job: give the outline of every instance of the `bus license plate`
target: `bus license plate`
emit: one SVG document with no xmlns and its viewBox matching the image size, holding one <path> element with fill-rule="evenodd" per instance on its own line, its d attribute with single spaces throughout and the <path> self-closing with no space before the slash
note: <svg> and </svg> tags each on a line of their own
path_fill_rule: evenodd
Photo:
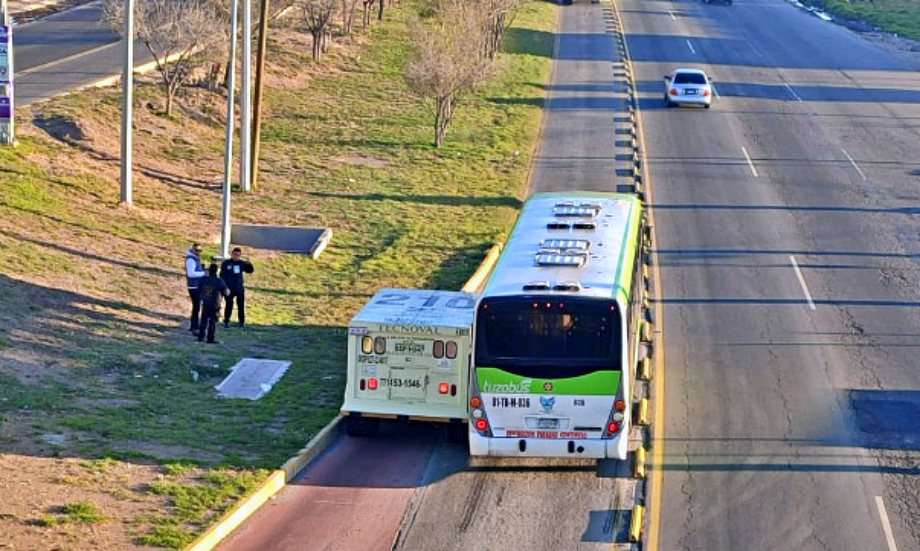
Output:
<svg viewBox="0 0 920 551">
<path fill-rule="evenodd" d="M 558 429 L 558 419 L 540 418 L 537 423 L 537 429 Z"/>
</svg>

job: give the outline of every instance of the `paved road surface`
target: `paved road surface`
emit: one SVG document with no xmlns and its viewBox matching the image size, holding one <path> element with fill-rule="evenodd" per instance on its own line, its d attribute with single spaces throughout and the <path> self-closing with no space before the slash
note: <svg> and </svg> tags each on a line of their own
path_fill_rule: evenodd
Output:
<svg viewBox="0 0 920 551">
<path fill-rule="evenodd" d="M 15 80 L 15 100 L 18 107 L 74 90 L 110 76 L 121 74 L 124 46 L 115 32 L 104 27 L 99 23 L 101 15 L 101 2 L 93 2 L 28 23 L 16 26 L 14 30 Z M 152 59 L 140 44 L 135 44 L 135 62 L 139 64 Z"/>
<path fill-rule="evenodd" d="M 914 70 L 847 32 L 799 12 L 778 0 L 744 0 L 731 7 L 653 0 L 621 0 L 621 10 L 639 81 L 653 178 L 667 350 L 665 412 L 665 470 L 658 550 L 889 549 L 879 503 L 891 525 L 890 537 L 901 551 L 918 549 L 918 452 L 920 437 L 918 250 L 920 199 L 917 162 L 920 83 Z M 221 549 L 347 549 L 358 540 L 403 549 L 611 549 L 622 541 L 635 490 L 623 464 L 518 466 L 486 461 L 470 466 L 463 447 L 447 443 L 439 433 L 420 429 L 396 439 L 343 440 L 228 541 Z M 543 138 L 535 167 L 532 189 L 615 189 L 619 183 L 622 105 L 608 6 L 580 3 L 563 8 Z M 717 75 L 720 98 L 712 109 L 663 109 L 661 76 L 677 65 L 702 65 Z"/>
<path fill-rule="evenodd" d="M 920 160 L 920 75 L 909 65 L 841 28 L 821 21 L 779 0 L 741 0 L 731 7 L 655 0 L 622 0 L 620 4 L 640 91 L 654 190 L 666 342 L 665 456 L 660 550 L 796 549 L 801 550 L 890 550 L 879 503 L 883 505 L 892 528 L 891 539 L 901 551 L 920 549 L 920 264 Z M 712 109 L 664 109 L 662 75 L 684 65 L 703 67 L 714 75 L 719 96 Z"/>
</svg>

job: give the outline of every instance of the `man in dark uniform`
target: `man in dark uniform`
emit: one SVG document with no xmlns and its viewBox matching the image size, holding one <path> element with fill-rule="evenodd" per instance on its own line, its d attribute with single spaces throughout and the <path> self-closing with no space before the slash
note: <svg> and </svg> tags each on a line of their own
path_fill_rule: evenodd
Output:
<svg viewBox="0 0 920 551">
<path fill-rule="evenodd" d="M 201 279 L 198 289 L 201 302 L 201 322 L 198 329 L 198 341 L 202 341 L 207 330 L 207 343 L 216 343 L 215 338 L 217 319 L 221 303 L 221 298 L 228 295 L 228 289 L 223 280 L 217 277 L 218 269 L 217 264 L 211 263 L 208 268 L 208 275 Z"/>
<path fill-rule="evenodd" d="M 229 327 L 229 323 L 233 310 L 233 302 L 235 297 L 237 305 L 237 314 L 239 326 L 243 327 L 245 323 L 245 304 L 244 273 L 252 274 L 254 270 L 252 263 L 241 258 L 241 249 L 237 247 L 232 250 L 231 257 L 223 262 L 220 271 L 220 276 L 226 284 L 229 290 L 229 294 L 226 300 L 226 309 L 224 313 L 224 328 Z"/>
</svg>

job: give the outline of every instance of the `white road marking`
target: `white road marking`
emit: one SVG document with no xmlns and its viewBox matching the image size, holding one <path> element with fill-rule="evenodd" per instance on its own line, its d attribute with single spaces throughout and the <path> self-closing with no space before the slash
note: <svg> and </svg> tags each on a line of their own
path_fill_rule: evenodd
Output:
<svg viewBox="0 0 920 551">
<path fill-rule="evenodd" d="M 717 99 L 721 98 L 720 97 L 714 84 L 710 83 L 710 86 L 714 96 Z"/>
<path fill-rule="evenodd" d="M 851 164 L 860 175 L 864 181 L 868 181 L 866 176 L 855 161 L 845 149 L 841 148 L 842 151 L 847 158 Z"/>
<path fill-rule="evenodd" d="M 686 42 L 691 52 L 691 53 L 695 54 L 696 52 L 691 43 L 689 39 L 685 41 Z"/>
<path fill-rule="evenodd" d="M 672 19 L 676 21 L 677 19 L 674 13 L 672 13 L 674 12 L 669 10 L 668 14 L 669 13 Z"/>
<path fill-rule="evenodd" d="M 750 167 L 752 173 L 754 177 L 759 177 L 759 174 L 754 164 L 745 147 L 742 147 L 742 151 Z"/>
<path fill-rule="evenodd" d="M 347 505 L 349 506 L 354 505 L 354 501 L 348 501 L 326 500 L 314 500 L 314 503 L 326 504 L 337 505 Z"/>
<path fill-rule="evenodd" d="M 120 41 L 100 46 L 62 58 L 40 65 L 36 66 L 17 72 L 15 75 L 20 77 L 39 71 L 47 69 L 51 67 L 83 57 L 86 57 L 107 49 L 117 47 L 123 43 Z"/>
<path fill-rule="evenodd" d="M 792 95 L 797 101 L 801 102 L 803 101 L 801 98 L 788 83 L 784 83 L 784 85 L 789 91 Z"/>
<path fill-rule="evenodd" d="M 810 309 L 812 310 L 816 310 L 816 307 L 814 303 L 802 273 L 794 257 L 795 256 L 790 255 L 789 258 L 791 262 L 801 287 L 803 291 Z"/>
<path fill-rule="evenodd" d="M 887 542 L 889 551 L 897 551 L 897 547 L 895 543 L 891 526 L 882 497 L 880 496 L 875 496 L 876 503 L 879 513 L 883 529 Z"/>
</svg>

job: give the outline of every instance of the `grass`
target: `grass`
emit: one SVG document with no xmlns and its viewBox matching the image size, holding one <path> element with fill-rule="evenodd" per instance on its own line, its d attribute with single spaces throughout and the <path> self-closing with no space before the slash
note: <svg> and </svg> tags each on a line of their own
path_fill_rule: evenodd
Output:
<svg viewBox="0 0 920 551">
<path fill-rule="evenodd" d="M 172 503 L 162 515 L 138 520 L 144 545 L 180 547 L 262 478 L 265 469 L 277 468 L 337 414 L 344 388 L 347 321 L 382 286 L 458 289 L 494 242 L 504 237 L 518 212 L 541 114 L 538 103 L 549 75 L 555 8 L 547 2 L 525 4 L 516 19 L 494 78 L 460 106 L 444 148 L 432 147 L 432 113 L 424 101 L 411 95 L 401 74 L 409 52 L 406 25 L 414 8 L 410 2 L 390 10 L 388 20 L 371 28 L 365 41 L 329 55 L 323 68 L 309 67 L 304 79 L 267 89 L 259 192 L 233 195 L 234 221 L 332 227 L 334 240 L 318 260 L 251 250 L 257 272 L 249 279 L 247 330 L 219 330 L 220 347 L 201 347 L 182 328 L 188 307 L 181 275 L 182 257 L 191 239 L 207 243 L 205 257 L 216 252 L 212 237 L 219 231 L 222 127 L 200 121 L 213 108 L 206 95 L 189 95 L 172 119 L 138 108 L 135 141 L 135 207 L 118 207 L 118 128 L 120 101 L 117 91 L 90 91 L 21 110 L 20 147 L 0 149 L 0 295 L 0 415 L 5 433 L 0 450 L 25 450 L 36 455 L 72 455 L 83 457 L 90 472 L 104 472 L 119 460 L 162 464 L 163 478 L 151 485 L 151 491 Z M 257 402 L 217 399 L 212 386 L 243 356 L 288 359 L 293 365 L 270 393 Z M 273 66 L 304 71 L 303 51 L 277 41 Z M 40 436 L 49 431 L 69 436 L 63 449 L 43 446 Z M 140 85 L 135 91 L 139 106 L 160 99 L 155 87 Z"/>
<path fill-rule="evenodd" d="M 817 5 L 840 18 L 866 21 L 883 30 L 920 41 L 920 2 L 913 0 L 810 0 L 812 4 Z"/>
</svg>

